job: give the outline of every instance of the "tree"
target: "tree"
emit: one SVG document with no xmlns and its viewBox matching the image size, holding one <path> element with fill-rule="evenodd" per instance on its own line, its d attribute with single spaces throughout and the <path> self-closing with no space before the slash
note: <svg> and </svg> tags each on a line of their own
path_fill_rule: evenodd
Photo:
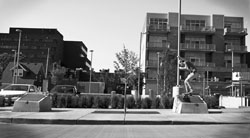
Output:
<svg viewBox="0 0 250 138">
<path fill-rule="evenodd" d="M 0 79 L 4 70 L 7 66 L 9 63 L 10 62 L 14 60 L 12 59 L 14 59 L 12 55 L 6 53 L 0 54 Z"/>
<path fill-rule="evenodd" d="M 138 69 L 137 68 L 138 62 L 138 58 L 135 52 L 129 50 L 124 47 L 126 46 L 124 46 L 122 51 L 116 54 L 117 61 L 114 61 L 114 63 L 115 71 L 119 72 L 123 72 L 120 77 L 126 79 L 129 86 L 133 86 L 134 88 L 136 87 L 135 83 L 134 83 L 137 78 L 137 73 L 136 73 Z"/>
<path fill-rule="evenodd" d="M 172 87 L 176 85 L 176 80 L 177 68 L 176 70 L 177 64 L 177 58 L 176 53 L 171 52 L 169 49 L 166 49 L 163 54 L 163 56 L 161 60 L 160 71 L 160 85 L 162 93 L 161 93 L 162 95 L 169 94 L 172 89 Z"/>
</svg>

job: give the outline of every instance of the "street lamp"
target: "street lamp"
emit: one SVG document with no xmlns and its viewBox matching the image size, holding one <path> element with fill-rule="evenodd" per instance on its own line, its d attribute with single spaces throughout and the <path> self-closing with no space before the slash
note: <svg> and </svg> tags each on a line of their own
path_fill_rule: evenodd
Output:
<svg viewBox="0 0 250 138">
<path fill-rule="evenodd" d="M 21 38 L 22 30 L 18 29 L 15 30 L 18 32 L 19 32 L 19 37 L 18 46 L 17 57 L 16 68 L 17 66 L 17 70 L 16 74 L 17 72 L 16 77 L 16 82 L 17 84 L 17 79 L 19 74 L 19 70 L 18 69 L 19 64 L 20 50 Z"/>
<path fill-rule="evenodd" d="M 144 32 L 145 33 L 141 32 L 140 35 L 140 43 L 139 56 L 139 64 L 138 77 L 138 96 L 140 92 L 140 80 L 141 66 L 141 52 L 142 38 L 143 34 L 147 34 Z"/>
<path fill-rule="evenodd" d="M 232 68 L 231 66 L 232 70 L 232 79 L 231 82 L 232 80 L 231 84 L 232 94 L 233 97 L 233 79 L 234 65 L 234 53 L 233 48 L 227 50 L 230 51 L 231 51 L 232 55 L 232 62 L 231 60 Z"/>
<path fill-rule="evenodd" d="M 160 60 L 159 62 L 160 58 L 159 60 L 160 56 L 160 52 L 157 52 L 157 56 L 158 60 L 157 65 L 157 96 L 159 93 L 159 66 L 160 62 L 159 64 Z"/>
<path fill-rule="evenodd" d="M 91 63 L 90 72 L 89 85 L 89 94 L 91 90 L 91 82 L 92 68 L 92 62 L 93 50 L 90 50 L 91 54 Z"/>
<path fill-rule="evenodd" d="M 14 56 L 13 69 L 14 69 L 13 72 L 13 76 L 12 83 L 15 84 L 15 78 L 16 64 L 16 53 L 17 51 L 13 49 L 12 51 L 14 52 Z"/>
</svg>

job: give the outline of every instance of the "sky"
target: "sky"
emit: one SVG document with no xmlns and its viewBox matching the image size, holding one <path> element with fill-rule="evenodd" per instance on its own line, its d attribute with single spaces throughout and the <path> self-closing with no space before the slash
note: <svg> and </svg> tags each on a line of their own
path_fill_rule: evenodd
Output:
<svg viewBox="0 0 250 138">
<path fill-rule="evenodd" d="M 88 50 L 93 50 L 92 66 L 97 73 L 101 69 L 109 69 L 112 73 L 114 69 L 113 62 L 117 60 L 115 54 L 119 52 L 123 49 L 123 44 L 127 49 L 136 52 L 139 58 L 140 37 L 147 13 L 159 13 L 178 12 L 179 0 L 0 0 L 0 33 L 8 33 L 10 27 L 41 28 L 56 28 L 64 37 L 64 41 L 82 41 L 87 46 Z M 235 16 L 244 17 L 244 24 L 245 28 L 248 28 L 248 34 L 250 31 L 250 0 L 182 0 L 182 11 L 181 9 L 182 14 L 189 14 L 206 15 L 219 14 L 227 16 Z M 250 51 L 250 37 L 247 35 L 246 44 L 248 47 L 248 51 Z M 87 58 L 91 59 L 90 51 Z"/>
</svg>

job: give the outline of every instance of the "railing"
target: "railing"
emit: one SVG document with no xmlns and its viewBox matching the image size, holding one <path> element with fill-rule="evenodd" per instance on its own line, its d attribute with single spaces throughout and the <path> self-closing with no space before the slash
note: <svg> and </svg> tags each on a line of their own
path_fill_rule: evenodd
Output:
<svg viewBox="0 0 250 138">
<path fill-rule="evenodd" d="M 148 60 L 146 66 L 149 67 L 157 67 L 158 61 L 156 60 Z"/>
<path fill-rule="evenodd" d="M 168 48 L 170 44 L 169 43 L 155 42 L 149 42 L 148 44 L 148 48 L 155 48 L 159 49 L 160 47 L 160 49 L 164 48 Z"/>
<path fill-rule="evenodd" d="M 192 63 L 196 66 L 205 67 L 215 67 L 215 63 L 209 62 L 194 62 Z"/>
<path fill-rule="evenodd" d="M 205 32 L 214 33 L 215 32 L 215 28 L 212 26 L 207 26 L 203 27 L 199 26 L 181 26 L 181 31 L 184 32 L 182 31 L 187 32 Z"/>
<path fill-rule="evenodd" d="M 236 33 L 243 34 L 247 34 L 247 28 L 225 28 L 224 32 L 225 30 L 225 33 Z"/>
<path fill-rule="evenodd" d="M 234 63 L 234 68 L 247 68 L 247 64 L 244 64 Z M 224 65 L 228 68 L 232 68 L 232 64 L 231 63 L 227 63 Z"/>
<path fill-rule="evenodd" d="M 226 45 L 225 51 L 227 52 L 231 52 L 233 50 L 235 52 L 247 52 L 247 46 L 235 45 Z"/>
<path fill-rule="evenodd" d="M 149 32 L 150 31 L 157 32 L 170 32 L 170 26 L 168 25 L 162 25 L 156 24 L 158 25 L 152 24 L 151 23 L 148 27 Z"/>
<path fill-rule="evenodd" d="M 180 49 L 183 50 L 191 50 L 206 51 L 216 51 L 216 45 L 214 44 L 195 44 L 185 43 L 181 43 L 180 45 Z"/>
</svg>

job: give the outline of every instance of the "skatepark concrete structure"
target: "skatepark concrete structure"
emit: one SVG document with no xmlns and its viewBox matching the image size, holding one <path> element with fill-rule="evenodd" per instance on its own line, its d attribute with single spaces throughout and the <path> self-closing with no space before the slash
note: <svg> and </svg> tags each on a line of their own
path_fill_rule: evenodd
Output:
<svg viewBox="0 0 250 138">
<path fill-rule="evenodd" d="M 207 104 L 206 104 L 202 98 L 198 95 L 189 96 L 177 95 L 174 99 L 173 112 L 178 113 L 182 113 L 180 114 L 184 113 L 197 114 L 207 114 L 208 112 Z"/>
</svg>

